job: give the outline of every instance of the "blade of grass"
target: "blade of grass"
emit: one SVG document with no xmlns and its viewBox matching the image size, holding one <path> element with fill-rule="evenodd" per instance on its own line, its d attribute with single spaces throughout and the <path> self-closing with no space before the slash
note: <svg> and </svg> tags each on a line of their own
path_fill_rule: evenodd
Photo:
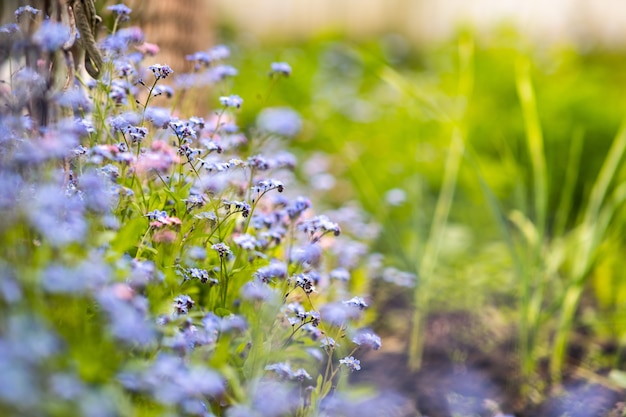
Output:
<svg viewBox="0 0 626 417">
<path fill-rule="evenodd" d="M 533 179 L 533 192 L 534 198 L 536 225 L 540 239 L 544 236 L 546 227 L 548 186 L 547 170 L 546 166 L 543 136 L 538 114 L 536 100 L 532 83 L 530 76 L 530 64 L 527 57 L 522 57 L 517 63 L 517 72 L 516 83 L 524 120 L 524 125 L 526 130 L 527 142 L 532 167 Z"/>
<path fill-rule="evenodd" d="M 620 207 L 622 202 L 619 197 L 615 200 L 621 204 L 611 203 L 605 203 L 607 193 L 612 182 L 620 167 L 621 162 L 626 152 L 626 118 L 625 118 L 606 157 L 597 179 L 594 183 L 578 236 L 579 242 L 571 279 L 568 284 L 563 298 L 559 323 L 553 346 L 550 367 L 551 374 L 554 381 L 560 381 L 567 346 L 570 332 L 573 326 L 574 317 L 578 307 L 597 248 L 600 244 L 608 227 L 613 213 Z"/>
<path fill-rule="evenodd" d="M 545 273 L 542 261 L 542 249 L 545 241 L 548 204 L 548 177 L 545 156 L 545 146 L 539 118 L 534 90 L 530 75 L 530 62 L 528 57 L 523 56 L 518 59 L 516 69 L 516 86 L 522 111 L 528 149 L 532 168 L 534 205 L 534 239 L 525 241 L 529 249 L 528 257 L 521 276 L 522 291 L 520 310 L 520 348 L 523 376 L 529 376 L 534 367 L 535 350 L 537 343 L 538 328 L 545 286 Z"/>
<path fill-rule="evenodd" d="M 430 284 L 438 261 L 440 249 L 448 220 L 458 180 L 458 175 L 465 151 L 465 135 L 463 129 L 463 121 L 465 110 L 459 116 L 459 120 L 453 124 L 451 141 L 444 169 L 444 176 L 442 186 L 437 201 L 430 230 L 418 268 L 418 281 L 414 290 L 413 322 L 409 342 L 409 367 L 413 372 L 421 368 L 424 340 L 423 335 L 426 316 L 429 310 L 429 305 L 431 294 Z M 458 96 L 464 100 L 464 106 L 468 105 L 472 91 L 474 75 L 473 66 L 474 45 L 471 36 L 464 36 L 460 39 L 458 48 L 459 60 L 459 73 Z"/>
<path fill-rule="evenodd" d="M 459 127 L 454 127 L 449 151 L 446 163 L 443 184 L 437 202 L 428 238 L 418 270 L 418 283 L 415 287 L 413 325 L 410 337 L 409 352 L 409 367 L 414 371 L 420 369 L 423 347 L 423 328 L 424 320 L 429 308 L 429 300 L 430 296 L 428 287 L 437 263 L 441 244 L 456 188 L 458 174 L 465 149 L 464 138 Z"/>
<path fill-rule="evenodd" d="M 569 215 L 572 211 L 572 205 L 575 187 L 578 177 L 578 170 L 582 153 L 583 146 L 584 132 L 582 128 L 575 129 L 572 139 L 570 150 L 568 157 L 567 169 L 561 191 L 561 195 L 557 212 L 562 214 L 556 218 L 553 230 L 553 236 L 561 236 L 565 231 Z"/>
</svg>

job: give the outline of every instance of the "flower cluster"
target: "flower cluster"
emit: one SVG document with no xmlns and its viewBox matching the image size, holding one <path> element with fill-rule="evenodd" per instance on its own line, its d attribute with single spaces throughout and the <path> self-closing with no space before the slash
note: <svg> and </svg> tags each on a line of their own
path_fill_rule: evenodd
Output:
<svg viewBox="0 0 626 417">
<path fill-rule="evenodd" d="M 366 327 L 364 298 L 350 295 L 352 275 L 364 276 L 367 243 L 355 233 L 340 233 L 344 224 L 314 212 L 315 200 L 297 178 L 298 162 L 285 141 L 302 131 L 302 119 L 296 111 L 282 106 L 263 110 L 249 128 L 238 128 L 236 115 L 244 100 L 229 91 L 237 70 L 226 63 L 231 51 L 222 45 L 186 57 L 195 64 L 193 74 L 176 74 L 168 64 L 142 65 L 142 58 L 156 51 L 137 27 L 122 27 L 132 12 L 125 4 L 106 7 L 114 26 L 109 35 L 97 42 L 104 64 L 98 81 L 81 80 L 61 86 L 53 81 L 71 49 L 72 29 L 27 5 L 15 12 L 17 23 L 0 27 L 0 44 L 9 46 L 13 70 L 0 98 L 0 238 L 0 371 L 0 409 L 3 415 L 142 415 L 153 409 L 164 415 L 199 416 L 256 416 L 313 415 L 332 388 L 343 365 L 354 371 L 360 369 L 360 361 L 352 356 L 361 348 L 379 349 L 381 339 Z M 188 115 L 179 103 L 189 91 L 209 86 L 224 93 L 212 102 L 222 105 L 205 115 Z M 287 82 L 293 71 L 287 62 L 271 63 L 271 83 Z M 172 101 L 171 106 L 154 106 L 155 100 Z M 147 72 L 155 75 L 144 83 L 141 77 Z M 67 67 L 68 77 L 81 77 Z"/>
</svg>

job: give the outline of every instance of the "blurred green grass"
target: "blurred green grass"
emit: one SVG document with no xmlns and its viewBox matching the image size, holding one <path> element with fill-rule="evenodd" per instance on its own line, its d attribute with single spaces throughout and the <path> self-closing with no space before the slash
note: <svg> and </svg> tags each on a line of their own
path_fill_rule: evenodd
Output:
<svg viewBox="0 0 626 417">
<path fill-rule="evenodd" d="M 452 130 L 461 124 L 468 152 L 475 161 L 462 160 L 449 217 L 442 232 L 442 245 L 431 285 L 430 310 L 480 310 L 491 304 L 511 319 L 519 319 L 519 276 L 497 218 L 481 188 L 480 174 L 500 207 L 506 223 L 519 246 L 519 232 L 507 218 L 515 211 L 537 227 L 538 216 L 531 158 L 528 151 L 524 119 L 516 86 L 516 62 L 527 59 L 544 143 L 547 195 L 543 242 L 548 246 L 540 249 L 539 267 L 550 271 L 544 292 L 539 301 L 542 315 L 536 325 L 550 323 L 558 312 L 570 272 L 575 236 L 571 232 L 580 223 L 593 186 L 623 118 L 626 101 L 626 55 L 622 51 L 596 50 L 582 51 L 569 47 L 527 46 L 519 36 L 505 30 L 490 40 L 475 42 L 470 96 L 463 94 L 463 70 L 458 52 L 459 42 L 473 37 L 467 32 L 451 43 L 418 49 L 394 34 L 368 41 L 353 42 L 329 35 L 296 45 L 238 42 L 239 73 L 235 88 L 246 93 L 242 120 L 252 125 L 252 116 L 264 105 L 286 103 L 301 113 L 306 121 L 304 133 L 292 145 L 292 150 L 301 156 L 321 152 L 330 160 L 329 171 L 337 178 L 334 188 L 319 193 L 329 207 L 338 207 L 352 199 L 358 199 L 383 228 L 375 249 L 387 256 L 387 261 L 402 269 L 418 273 L 443 180 Z M 626 283 L 622 258 L 626 217 L 622 206 L 618 207 L 600 246 L 595 247 L 578 323 L 591 326 L 599 337 L 615 340 L 625 339 Z M 268 74 L 258 70 L 275 61 L 287 61 L 293 68 L 292 78 L 274 88 L 268 102 L 260 101 L 267 93 L 258 89 Z M 388 204 L 389 190 L 402 189 L 407 199 L 399 205 Z M 620 165 L 610 189 L 624 179 L 624 168 Z M 309 175 L 301 169 L 303 179 Z"/>
</svg>

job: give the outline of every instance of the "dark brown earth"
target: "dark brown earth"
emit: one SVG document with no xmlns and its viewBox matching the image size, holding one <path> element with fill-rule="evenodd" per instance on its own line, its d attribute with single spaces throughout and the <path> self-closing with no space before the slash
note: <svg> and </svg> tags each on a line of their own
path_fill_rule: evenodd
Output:
<svg viewBox="0 0 626 417">
<path fill-rule="evenodd" d="M 383 390 L 392 390 L 407 398 L 401 413 L 390 413 L 390 415 L 438 417 L 475 416 L 486 417 L 505 416 L 528 417 L 626 417 L 623 402 L 626 394 L 607 379 L 608 369 L 586 369 L 583 364 L 588 351 L 584 341 L 590 336 L 580 331 L 568 352 L 568 362 L 559 387 L 550 385 L 545 368 L 545 360 L 539 360 L 539 368 L 533 380 L 522 380 L 517 360 L 516 342 L 512 332 L 493 330 L 494 326 L 485 326 L 484 321 L 465 312 L 434 313 L 427 319 L 423 365 L 418 372 L 412 373 L 408 370 L 405 341 L 408 337 L 398 336 L 397 328 L 388 335 L 379 330 L 384 339 L 381 350 L 361 353 L 362 370 L 354 375 L 354 382 L 372 384 Z M 602 348 L 608 354 L 615 354 L 616 347 L 607 345 Z"/>
</svg>

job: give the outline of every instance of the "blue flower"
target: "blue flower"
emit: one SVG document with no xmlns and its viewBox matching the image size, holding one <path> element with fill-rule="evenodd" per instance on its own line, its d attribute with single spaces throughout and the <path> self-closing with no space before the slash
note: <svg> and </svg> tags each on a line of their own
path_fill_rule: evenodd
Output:
<svg viewBox="0 0 626 417">
<path fill-rule="evenodd" d="M 229 77 L 233 77 L 238 74 L 238 70 L 230 65 L 219 65 L 209 69 L 205 74 L 206 78 L 206 81 L 209 85 L 223 80 Z"/>
<path fill-rule="evenodd" d="M 67 197 L 59 187 L 51 185 L 38 186 L 25 208 L 29 219 L 34 228 L 53 246 L 58 247 L 83 241 L 87 235 L 88 227 L 84 216 L 85 208 L 83 203 L 76 197 Z"/>
<path fill-rule="evenodd" d="M 228 258 L 232 256 L 232 252 L 229 247 L 229 246 L 223 243 L 219 243 L 212 245 L 212 249 L 218 252 L 219 257 L 222 258 Z"/>
<path fill-rule="evenodd" d="M 287 107 L 278 107 L 274 108 L 267 108 L 261 111 L 257 117 L 256 125 L 263 132 L 288 137 L 292 137 L 298 134 L 302 127 L 302 121 L 300 115 L 292 109 Z"/>
<path fill-rule="evenodd" d="M 227 46 L 223 45 L 216 45 L 207 52 L 210 56 L 212 60 L 222 60 L 226 59 L 231 56 L 230 55 L 230 50 Z"/>
<path fill-rule="evenodd" d="M 334 302 L 323 305 L 320 309 L 320 314 L 323 321 L 336 326 L 343 326 L 348 320 L 357 319 L 360 315 L 361 311 L 352 307 L 339 302 Z"/>
<path fill-rule="evenodd" d="M 229 107 L 240 108 L 243 103 L 243 99 L 237 95 L 232 95 L 228 96 L 223 96 L 219 99 L 221 104 L 225 107 Z"/>
<path fill-rule="evenodd" d="M 362 297 L 356 297 L 356 296 L 347 301 L 343 301 L 344 304 L 348 306 L 356 307 L 360 310 L 363 310 L 368 307 L 368 305 Z"/>
<path fill-rule="evenodd" d="M 353 337 L 352 341 L 356 344 L 362 347 L 368 347 L 374 350 L 380 349 L 381 345 L 381 338 L 374 333 L 366 329 L 362 329 Z"/>
<path fill-rule="evenodd" d="M 19 8 L 15 10 L 14 15 L 15 13 L 15 18 L 19 21 L 20 17 L 25 13 L 29 13 L 32 17 L 33 16 L 37 15 L 40 11 L 40 10 L 28 5 L 20 7 Z"/>
<path fill-rule="evenodd" d="M 332 270 L 329 275 L 331 279 L 343 282 L 348 282 L 350 278 L 350 273 L 346 268 L 340 267 Z"/>
<path fill-rule="evenodd" d="M 270 75 L 276 74 L 286 76 L 286 77 L 290 76 L 292 71 L 291 67 L 288 63 L 284 62 L 275 62 L 271 64 L 271 70 Z"/>
<path fill-rule="evenodd" d="M 314 243 L 310 244 L 306 244 L 305 246 L 299 247 L 294 248 L 291 254 L 291 259 L 292 261 L 307 267 L 316 266 L 320 264 L 322 256 L 323 251 L 320 245 Z"/>
<path fill-rule="evenodd" d="M 241 290 L 241 294 L 244 299 L 251 300 L 257 300 L 262 301 L 271 299 L 275 294 L 274 290 L 267 284 L 260 280 L 254 280 L 248 282 L 243 286 Z"/>
<path fill-rule="evenodd" d="M 284 262 L 277 261 L 272 261 L 269 265 L 259 268 L 253 275 L 257 278 L 265 282 L 270 282 L 273 278 L 284 279 L 287 273 L 287 268 Z"/>
<path fill-rule="evenodd" d="M 131 288 L 124 284 L 115 284 L 99 291 L 97 297 L 99 304 L 109 317 L 110 330 L 114 337 L 122 341 L 135 345 L 146 346 L 150 344 L 154 341 L 156 334 L 154 326 L 148 317 L 148 301 L 145 297 L 135 294 Z"/>
<path fill-rule="evenodd" d="M 252 250 L 256 248 L 257 242 L 256 238 L 254 236 L 247 234 L 241 234 L 234 237 L 233 240 L 237 246 L 238 246 L 243 249 L 248 250 Z"/>
<path fill-rule="evenodd" d="M 211 64 L 212 58 L 209 52 L 197 52 L 193 54 L 186 55 L 185 59 L 194 63 L 194 69 L 199 70 L 202 66 L 207 67 Z"/>
<path fill-rule="evenodd" d="M 352 356 L 349 356 L 339 360 L 340 364 L 342 364 L 352 371 L 357 371 L 361 369 L 360 361 Z"/>
<path fill-rule="evenodd" d="M 284 192 L 284 187 L 283 182 L 271 179 L 266 180 L 262 180 L 257 183 L 257 185 L 252 187 L 252 190 L 257 193 L 262 194 L 271 190 L 275 189 L 279 192 Z"/>
<path fill-rule="evenodd" d="M 132 11 L 130 8 L 123 4 L 115 4 L 117 5 L 112 5 L 107 7 L 107 11 L 108 10 L 116 14 L 118 18 L 122 20 L 126 20 L 129 16 Z"/>
<path fill-rule="evenodd" d="M 49 52 L 58 50 L 70 39 L 70 28 L 63 24 L 51 21 L 44 21 L 33 35 L 33 42 L 41 47 L 45 51 Z"/>
<path fill-rule="evenodd" d="M 179 295 L 174 300 L 174 306 L 176 313 L 180 315 L 184 315 L 188 314 L 189 310 L 196 304 L 191 297 L 187 295 Z"/>
<path fill-rule="evenodd" d="M 148 107 L 145 112 L 145 119 L 150 121 L 155 127 L 163 129 L 167 128 L 172 120 L 171 112 L 167 109 L 159 107 Z"/>
<path fill-rule="evenodd" d="M 130 45 L 137 45 L 144 42 L 144 35 L 141 29 L 137 27 L 131 27 L 127 28 L 123 28 L 119 30 L 114 34 L 109 36 L 103 40 L 101 44 L 103 49 L 111 54 L 116 56 L 121 54 L 127 50 Z"/>
<path fill-rule="evenodd" d="M 157 80 L 164 79 L 166 78 L 174 72 L 168 65 L 155 64 L 148 67 L 148 69 L 152 71 Z"/>
<path fill-rule="evenodd" d="M 162 85 L 157 85 L 152 91 L 152 96 L 154 97 L 163 95 L 168 98 L 172 97 L 174 93 L 174 91 L 170 86 Z"/>
<path fill-rule="evenodd" d="M 291 379 L 293 375 L 293 372 L 289 363 L 283 362 L 279 362 L 281 363 L 276 363 L 265 366 L 265 370 L 272 371 L 277 374 L 281 378 L 287 380 Z"/>
</svg>

